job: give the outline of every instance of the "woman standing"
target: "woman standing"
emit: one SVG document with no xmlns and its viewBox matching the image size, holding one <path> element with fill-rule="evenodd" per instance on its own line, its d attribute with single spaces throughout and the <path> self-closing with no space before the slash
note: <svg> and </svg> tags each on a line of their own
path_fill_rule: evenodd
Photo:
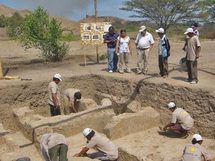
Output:
<svg viewBox="0 0 215 161">
<path fill-rule="evenodd" d="M 120 31 L 120 35 L 117 40 L 116 51 L 116 52 L 119 56 L 119 61 L 120 59 L 119 66 L 119 73 L 123 74 L 124 72 L 125 71 L 129 73 L 131 72 L 130 68 L 128 66 L 129 53 L 130 55 L 131 53 L 130 39 L 128 35 L 127 37 L 126 31 L 127 30 L 123 29 Z"/>
</svg>

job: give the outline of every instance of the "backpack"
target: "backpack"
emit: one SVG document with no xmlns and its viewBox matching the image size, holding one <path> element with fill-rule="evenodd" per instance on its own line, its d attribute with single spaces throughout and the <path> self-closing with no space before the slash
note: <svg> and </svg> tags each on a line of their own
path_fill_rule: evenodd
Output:
<svg viewBox="0 0 215 161">
<path fill-rule="evenodd" d="M 170 55 L 170 49 L 171 47 L 169 41 L 167 37 L 164 38 L 165 44 L 164 44 L 167 50 L 167 57 L 171 56 Z"/>
</svg>

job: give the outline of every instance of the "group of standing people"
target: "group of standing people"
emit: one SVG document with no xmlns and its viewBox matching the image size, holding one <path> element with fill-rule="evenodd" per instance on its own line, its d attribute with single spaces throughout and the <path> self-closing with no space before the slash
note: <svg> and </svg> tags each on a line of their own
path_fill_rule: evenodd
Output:
<svg viewBox="0 0 215 161">
<path fill-rule="evenodd" d="M 108 33 L 104 37 L 104 41 L 107 45 L 108 63 L 108 72 L 113 73 L 118 70 L 120 74 L 126 72 L 130 74 L 131 70 L 128 63 L 129 62 L 129 58 L 132 54 L 131 42 L 130 38 L 126 33 L 125 29 L 120 30 L 119 36 L 115 31 L 113 26 L 111 26 Z M 186 40 L 183 49 L 186 53 L 186 57 L 185 58 L 187 66 L 188 74 L 188 80 L 191 84 L 195 84 L 198 82 L 197 71 L 197 60 L 199 57 L 201 47 L 199 39 L 199 33 L 197 29 L 198 25 L 196 23 L 190 28 L 188 28 L 184 34 L 186 35 Z M 147 74 L 148 70 L 149 62 L 149 54 L 154 44 L 154 40 L 152 34 L 148 32 L 146 26 L 141 26 L 135 40 L 135 44 L 137 53 L 137 64 L 136 73 L 139 74 L 144 73 L 142 74 Z M 159 37 L 158 50 L 158 61 L 159 67 L 160 73 L 159 71 L 160 76 L 164 78 L 168 76 L 168 59 L 170 55 L 170 50 L 171 48 L 169 40 L 165 33 L 165 30 L 162 28 L 155 30 Z M 119 63 L 117 62 L 119 58 Z"/>
</svg>

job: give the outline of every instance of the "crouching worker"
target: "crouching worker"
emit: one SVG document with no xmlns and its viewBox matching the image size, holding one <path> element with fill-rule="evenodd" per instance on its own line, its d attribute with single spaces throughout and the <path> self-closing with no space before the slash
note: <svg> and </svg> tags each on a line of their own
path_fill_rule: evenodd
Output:
<svg viewBox="0 0 215 161">
<path fill-rule="evenodd" d="M 68 161 L 67 156 L 68 148 L 67 141 L 64 135 L 57 133 L 48 133 L 43 135 L 42 135 L 40 143 L 40 145 L 43 157 L 44 157 L 45 161 Z"/>
<path fill-rule="evenodd" d="M 204 147 L 201 146 L 201 145 L 203 141 L 202 136 L 198 134 L 194 134 L 192 138 L 192 143 L 186 145 L 183 152 L 183 160 L 181 161 L 202 161 L 202 158 L 204 158 L 204 161 L 211 161 L 211 160 L 207 152 Z"/>
<path fill-rule="evenodd" d="M 97 159 L 103 161 L 117 161 L 118 157 L 118 148 L 107 138 L 100 135 L 100 134 L 89 128 L 87 128 L 83 130 L 83 134 L 87 139 L 87 144 L 79 153 L 75 155 L 77 157 L 86 156 L 92 159 Z M 94 148 L 98 151 L 96 152 L 91 154 L 87 154 L 87 151 L 92 148 Z"/>
<path fill-rule="evenodd" d="M 81 93 L 79 89 L 69 88 L 70 89 L 66 89 L 64 92 L 64 101 L 65 105 L 64 110 L 65 114 L 73 113 L 77 113 L 79 110 L 81 96 Z"/>
<path fill-rule="evenodd" d="M 189 115 L 189 113 L 185 111 L 185 110 L 181 108 L 177 108 L 174 102 L 170 102 L 168 105 L 168 109 L 172 112 L 172 119 L 170 123 L 165 126 L 163 130 L 165 131 L 169 130 L 177 134 L 184 135 L 184 136 L 188 136 L 188 130 L 189 130 L 193 127 L 194 123 L 194 122 L 193 118 Z"/>
</svg>

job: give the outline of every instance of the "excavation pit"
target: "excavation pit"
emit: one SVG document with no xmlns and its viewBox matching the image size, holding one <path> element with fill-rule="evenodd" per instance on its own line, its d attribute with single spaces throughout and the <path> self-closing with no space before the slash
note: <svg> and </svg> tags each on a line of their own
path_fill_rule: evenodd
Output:
<svg viewBox="0 0 215 161">
<path fill-rule="evenodd" d="M 1 150 L 3 157 L 8 159 L 5 153 L 15 153 L 31 146 L 37 145 L 38 140 L 43 132 L 58 132 L 63 134 L 68 138 L 71 145 L 71 149 L 69 156 L 72 160 L 72 155 L 79 150 L 86 143 L 83 137 L 80 133 L 86 127 L 90 127 L 100 132 L 104 133 L 113 140 L 120 148 L 121 160 L 126 161 L 135 161 L 144 160 L 149 161 L 153 160 L 157 161 L 162 160 L 169 161 L 180 158 L 183 148 L 186 143 L 190 142 L 190 138 L 184 139 L 167 138 L 158 134 L 158 126 L 168 122 L 172 114 L 166 108 L 166 104 L 170 101 L 175 101 L 178 107 L 184 108 L 192 115 L 195 120 L 195 127 L 192 132 L 200 132 L 205 137 L 212 139 L 215 137 L 215 116 L 214 118 L 215 106 L 214 97 L 207 92 L 202 90 L 196 90 L 183 87 L 177 87 L 166 84 L 155 84 L 142 80 L 137 82 L 119 78 L 114 78 L 106 76 L 94 75 L 85 75 L 76 77 L 66 78 L 59 86 L 61 91 L 68 88 L 79 88 L 81 91 L 85 100 L 85 110 L 80 113 L 54 117 L 54 118 L 49 117 L 49 108 L 47 104 L 47 87 L 49 82 L 43 82 L 29 83 L 0 89 L 0 101 L 2 112 L 0 117 L 5 128 L 17 133 L 20 132 L 30 141 L 15 148 L 10 149 L 7 146 L 5 151 Z M 214 140 L 210 140 L 206 139 L 205 146 L 211 153 L 214 158 L 215 155 L 212 150 L 215 146 Z M 1 143 L 7 144 L 7 133 Z M 175 154 L 165 156 L 167 150 Z M 91 103 L 92 108 L 87 108 L 90 104 L 92 99 L 95 103 Z M 29 144 L 34 142 L 34 145 Z M 173 146 L 176 148 L 169 148 Z"/>
</svg>

